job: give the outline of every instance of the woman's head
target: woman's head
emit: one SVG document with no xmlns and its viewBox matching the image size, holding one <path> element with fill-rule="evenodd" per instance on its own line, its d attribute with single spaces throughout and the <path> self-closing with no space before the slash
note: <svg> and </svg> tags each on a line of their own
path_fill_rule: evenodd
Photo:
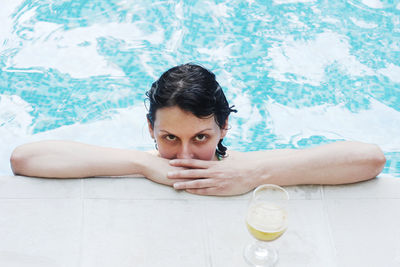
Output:
<svg viewBox="0 0 400 267">
<path fill-rule="evenodd" d="M 153 83 L 151 88 L 146 94 L 150 102 L 149 112 L 147 116 L 150 132 L 157 142 L 161 156 L 167 158 L 180 157 L 178 146 L 182 149 L 188 148 L 197 151 L 200 147 L 204 148 L 206 143 L 209 146 L 214 145 L 212 157 L 216 153 L 224 157 L 226 149 L 222 144 L 222 140 L 226 133 L 228 117 L 231 112 L 236 112 L 228 103 L 224 94 L 213 73 L 198 65 L 192 64 L 185 64 L 174 67 L 165 72 L 157 81 Z M 212 129 L 210 139 L 206 142 L 199 141 L 209 136 L 205 136 L 199 131 L 203 129 L 196 126 L 203 126 L 204 129 Z M 205 154 L 199 155 L 189 153 L 183 157 L 190 157 L 203 159 L 207 159 Z M 169 132 L 167 136 L 169 143 L 162 139 L 161 132 Z M 190 134 L 193 134 L 193 143 L 189 145 L 189 141 Z M 172 125 L 172 121 L 166 119 L 174 117 L 177 121 Z M 168 127 L 168 131 L 163 128 Z M 178 151 L 174 153 L 174 149 Z"/>
</svg>

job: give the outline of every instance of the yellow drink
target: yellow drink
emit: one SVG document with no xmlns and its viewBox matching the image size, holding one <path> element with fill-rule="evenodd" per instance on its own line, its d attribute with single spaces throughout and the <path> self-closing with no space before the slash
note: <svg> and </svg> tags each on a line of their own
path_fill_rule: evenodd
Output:
<svg viewBox="0 0 400 267">
<path fill-rule="evenodd" d="M 255 238 L 264 241 L 271 241 L 277 238 L 282 235 L 285 231 L 287 227 L 287 212 L 283 209 L 278 206 L 271 203 L 259 202 L 249 207 L 248 212 L 246 219 L 246 224 L 249 231 Z"/>
</svg>

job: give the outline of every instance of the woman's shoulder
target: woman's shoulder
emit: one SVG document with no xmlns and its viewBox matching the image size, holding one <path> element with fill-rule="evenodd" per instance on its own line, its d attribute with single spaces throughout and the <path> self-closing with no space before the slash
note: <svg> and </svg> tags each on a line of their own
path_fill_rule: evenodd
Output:
<svg viewBox="0 0 400 267">
<path fill-rule="evenodd" d="M 152 155 L 156 156 L 160 156 L 159 152 L 156 150 L 151 150 L 147 151 L 144 151 Z"/>
</svg>

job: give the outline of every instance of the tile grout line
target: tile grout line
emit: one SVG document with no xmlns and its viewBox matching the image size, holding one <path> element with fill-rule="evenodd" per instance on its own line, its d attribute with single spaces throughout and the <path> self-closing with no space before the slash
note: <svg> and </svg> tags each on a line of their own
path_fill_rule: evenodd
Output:
<svg viewBox="0 0 400 267">
<path fill-rule="evenodd" d="M 80 192 L 81 206 L 81 215 L 80 232 L 79 236 L 80 240 L 79 249 L 78 266 L 81 267 L 83 262 L 83 251 L 84 225 L 84 206 L 85 202 L 83 190 L 84 186 L 83 185 L 83 179 L 81 179 L 81 183 L 80 184 L 81 188 Z"/>
<path fill-rule="evenodd" d="M 211 246 L 211 241 L 210 234 L 208 230 L 209 229 L 208 220 L 205 211 L 205 207 L 204 203 L 201 203 L 201 212 L 203 219 L 202 218 L 203 224 L 202 222 L 203 228 L 203 230 L 205 234 L 205 239 L 203 242 L 205 246 L 205 254 L 206 262 L 205 262 L 209 267 L 213 267 L 213 258 Z"/>
<path fill-rule="evenodd" d="M 244 199 L 219 200 L 192 199 L 188 198 L 189 199 L 179 198 L 128 198 L 106 197 L 49 197 L 0 197 L 0 201 L 5 200 L 69 200 L 74 199 L 97 200 L 133 200 L 137 201 L 138 200 L 145 201 L 150 200 L 163 201 L 167 200 L 176 201 L 191 201 L 198 202 L 211 203 L 215 201 L 217 202 L 236 201 L 238 202 L 245 201 Z M 384 197 L 386 196 L 378 197 L 371 197 L 367 196 L 365 197 L 330 197 L 325 200 L 372 200 L 376 199 L 385 200 L 399 200 L 400 197 L 390 197 L 392 196 Z M 290 198 L 294 201 L 303 200 L 309 200 L 302 198 Z M 319 199 L 310 199 L 313 200 L 321 200 Z"/>
<path fill-rule="evenodd" d="M 324 190 L 324 186 L 321 186 L 320 189 L 322 201 L 323 211 L 323 216 L 328 229 L 329 239 L 333 250 L 334 262 L 334 266 L 338 266 L 337 259 L 337 250 L 333 236 L 331 224 L 329 218 L 328 208 L 327 205 Z"/>
</svg>

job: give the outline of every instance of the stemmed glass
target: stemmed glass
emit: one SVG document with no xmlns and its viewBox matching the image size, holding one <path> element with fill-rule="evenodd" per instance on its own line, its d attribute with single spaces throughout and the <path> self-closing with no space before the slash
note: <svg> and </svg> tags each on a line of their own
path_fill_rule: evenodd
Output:
<svg viewBox="0 0 400 267">
<path fill-rule="evenodd" d="M 250 203 L 249 203 L 246 216 L 246 225 L 251 235 L 257 239 L 255 242 L 246 246 L 244 252 L 244 258 L 251 266 L 274 266 L 278 260 L 278 254 L 276 249 L 268 243 L 278 238 L 286 231 L 288 223 L 287 208 L 289 197 L 288 192 L 280 186 L 269 184 L 265 184 L 257 187 L 253 192 Z"/>
</svg>

